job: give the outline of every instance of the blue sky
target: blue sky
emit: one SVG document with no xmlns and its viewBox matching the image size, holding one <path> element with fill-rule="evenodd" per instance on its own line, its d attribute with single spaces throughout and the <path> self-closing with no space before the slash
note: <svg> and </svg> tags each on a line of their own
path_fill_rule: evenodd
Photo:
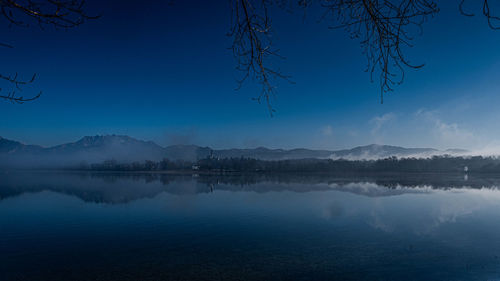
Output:
<svg viewBox="0 0 500 281">
<path fill-rule="evenodd" d="M 483 149 L 498 146 L 500 138 L 498 128 L 500 96 L 500 31 L 489 30 L 485 19 L 479 15 L 472 18 L 460 16 L 455 1 L 446 2 L 438 15 L 424 26 L 424 35 L 415 39 L 415 47 L 406 51 L 412 62 L 427 64 L 421 71 L 407 71 L 405 83 L 386 96 L 380 105 L 379 84 L 370 82 L 369 75 L 364 72 L 365 62 L 358 41 L 351 40 L 344 30 L 328 30 L 326 21 L 318 23 L 314 10 L 303 22 L 301 12 L 290 13 L 273 9 L 274 42 L 286 59 L 275 63 L 285 73 L 291 75 L 295 85 L 280 81 L 273 104 L 278 112 L 270 119 L 266 107 L 251 100 L 259 91 L 259 85 L 249 79 L 239 91 L 235 91 L 237 74 L 227 35 L 230 25 L 230 12 L 227 1 L 175 1 L 173 5 L 132 1 L 89 1 L 88 11 L 102 14 L 101 18 L 70 30 L 6 27 L 4 22 L 4 41 L 16 47 L 2 50 L 1 72 L 6 74 L 15 72 L 28 77 L 38 72 L 38 80 L 24 95 L 43 90 L 43 96 L 35 102 L 18 105 L 0 101 L 0 136 L 25 142 L 48 146 L 76 140 L 85 135 L 108 134 L 126 134 L 137 138 L 155 141 L 160 144 L 191 143 L 219 148 L 260 146 L 290 148 L 298 147 L 336 149 L 374 143 L 421 147 Z M 481 13 L 479 5 L 474 12 Z"/>
</svg>

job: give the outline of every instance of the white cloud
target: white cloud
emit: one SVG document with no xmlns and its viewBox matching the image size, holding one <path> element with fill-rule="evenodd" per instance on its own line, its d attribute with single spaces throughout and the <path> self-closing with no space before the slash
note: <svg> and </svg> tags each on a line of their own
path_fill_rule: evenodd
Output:
<svg viewBox="0 0 500 281">
<path fill-rule="evenodd" d="M 396 119 L 396 115 L 393 113 L 387 113 L 380 116 L 376 116 L 370 120 L 370 124 L 373 126 L 371 131 L 372 135 L 376 135 L 387 122 L 388 124 L 388 122 Z"/>
<path fill-rule="evenodd" d="M 461 127 L 456 123 L 449 123 L 444 121 L 438 117 L 438 111 L 429 111 L 420 109 L 415 114 L 417 119 L 422 121 L 426 124 L 430 124 L 430 134 L 434 136 L 441 146 L 450 148 L 453 147 L 471 147 L 478 144 L 478 138 L 471 132 Z"/>
<path fill-rule="evenodd" d="M 481 155 L 482 156 L 500 156 L 500 143 L 497 141 L 493 141 L 481 147 L 471 150 L 468 154 L 468 155 L 475 156 Z"/>
</svg>

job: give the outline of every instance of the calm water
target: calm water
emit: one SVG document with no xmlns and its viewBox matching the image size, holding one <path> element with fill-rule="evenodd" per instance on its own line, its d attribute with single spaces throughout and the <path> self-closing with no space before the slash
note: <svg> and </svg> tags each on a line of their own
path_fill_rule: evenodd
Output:
<svg viewBox="0 0 500 281">
<path fill-rule="evenodd" d="M 401 175 L 350 177 L 316 176 L 179 176 L 152 174 L 138 174 L 27 172 L 0 172 L 0 280 L 500 280 L 500 189 L 500 179 L 457 175 Z"/>
</svg>

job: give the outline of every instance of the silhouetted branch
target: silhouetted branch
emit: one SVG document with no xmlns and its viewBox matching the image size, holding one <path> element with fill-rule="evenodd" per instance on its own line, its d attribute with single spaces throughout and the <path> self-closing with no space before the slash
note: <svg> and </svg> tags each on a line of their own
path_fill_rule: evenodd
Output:
<svg viewBox="0 0 500 281">
<path fill-rule="evenodd" d="M 42 92 L 40 92 L 35 96 L 29 98 L 25 98 L 22 96 L 17 96 L 15 91 L 11 91 L 6 95 L 0 95 L 0 98 L 3 99 L 13 102 L 13 103 L 17 103 L 21 104 L 25 102 L 32 101 L 37 99 L 41 96 Z"/>
<path fill-rule="evenodd" d="M 233 54 L 237 61 L 237 70 L 242 72 L 243 76 L 238 81 L 238 90 L 248 77 L 252 77 L 258 80 L 262 85 L 262 92 L 254 99 L 260 102 L 265 101 L 272 117 L 274 110 L 271 104 L 271 99 L 274 95 L 275 87 L 273 83 L 276 79 L 284 79 L 289 81 L 290 77 L 283 74 L 279 71 L 268 66 L 267 59 L 272 56 L 282 58 L 279 54 L 277 50 L 272 48 L 271 31 L 271 22 L 268 13 L 268 6 L 271 2 L 267 0 L 258 1 L 240 0 L 235 0 L 231 2 L 232 4 L 232 27 L 228 35 L 233 38 L 232 48 Z"/>
<path fill-rule="evenodd" d="M 32 0 L 0 0 L 0 5 L 1 15 L 8 20 L 11 24 L 28 26 L 29 24 L 25 23 L 22 18 L 28 18 L 34 20 L 41 28 L 44 25 L 51 25 L 57 28 L 69 28 L 77 26 L 85 22 L 85 20 L 98 18 L 100 16 L 91 16 L 86 14 L 83 9 L 85 2 L 84 0 L 40 0 L 36 1 Z"/>
<path fill-rule="evenodd" d="M 5 76 L 0 74 L 0 79 L 2 79 L 7 82 L 13 85 L 15 89 L 10 91 L 7 95 L 4 95 L 0 94 L 0 98 L 6 100 L 10 101 L 14 103 L 21 103 L 21 104 L 25 102 L 32 101 L 39 98 L 41 96 L 41 92 L 40 91 L 37 95 L 27 98 L 22 97 L 24 96 L 18 96 L 17 93 L 18 91 L 22 91 L 22 86 L 30 84 L 34 82 L 36 78 L 36 74 L 34 74 L 30 80 L 21 80 L 18 78 L 18 74 L 17 73 L 13 76 Z M 2 90 L 1 88 L 0 91 Z"/>
<path fill-rule="evenodd" d="M 498 16 L 493 15 L 490 6 L 489 0 L 483 0 L 482 7 L 482 11 L 483 15 L 487 18 L 488 24 L 490 28 L 496 30 L 500 30 L 500 17 Z M 461 0 L 459 7 L 459 10 L 462 15 L 468 16 L 470 17 L 476 15 L 465 11 L 464 7 L 463 7 L 466 1 L 467 0 Z M 477 4 L 477 1 L 472 2 Z"/>
<path fill-rule="evenodd" d="M 36 1 L 32 0 L 0 0 L 0 17 L 4 17 L 11 25 L 24 26 L 30 26 L 24 19 L 28 19 L 36 22 L 42 30 L 45 24 L 57 28 L 71 28 L 80 25 L 86 20 L 98 18 L 100 16 L 90 16 L 85 13 L 83 9 L 85 0 L 40 0 Z M 35 73 L 30 80 L 19 80 L 17 73 L 12 76 L 8 76 L 0 74 L 0 80 L 3 80 L 14 86 L 14 90 L 5 95 L 0 95 L 0 99 L 8 100 L 15 103 L 22 103 L 35 100 L 40 97 L 41 92 L 34 96 L 27 98 L 18 95 L 18 91 L 22 91 L 22 86 L 33 83 L 36 77 Z M 0 43 L 0 47 L 7 47 L 12 48 L 10 44 Z"/>
<path fill-rule="evenodd" d="M 435 2 L 422 0 L 381 1 L 375 0 L 325 0 L 322 5 L 338 24 L 329 28 L 342 28 L 349 32 L 352 39 L 359 39 L 367 59 L 367 67 L 366 71 L 370 73 L 372 81 L 377 69 L 380 71 L 381 97 L 383 103 L 383 94 L 392 91 L 394 86 L 403 82 L 406 68 L 418 69 L 424 66 L 423 64 L 413 64 L 404 56 L 403 47 L 413 47 L 411 43 L 413 38 L 410 34 L 410 28 L 415 27 L 422 31 L 422 25 L 428 18 L 439 11 Z"/>
<path fill-rule="evenodd" d="M 367 58 L 367 70 L 370 74 L 372 81 L 375 73 L 380 71 L 381 97 L 383 103 L 383 94 L 393 90 L 394 86 L 403 82 L 406 68 L 416 69 L 421 68 L 424 64 L 412 64 L 404 55 L 403 48 L 412 46 L 411 42 L 413 38 L 410 34 L 412 28 L 416 27 L 421 31 L 424 22 L 439 11 L 435 2 L 427 0 L 382 0 L 324 0 L 319 2 L 327 11 L 325 15 L 331 15 L 337 24 L 331 28 L 344 28 L 350 33 L 352 38 L 360 39 L 363 51 Z M 289 79 L 289 77 L 267 66 L 268 57 L 273 56 L 279 57 L 277 50 L 272 50 L 271 31 L 271 22 L 268 12 L 268 7 L 274 2 L 270 0 L 233 0 L 232 5 L 233 17 L 232 28 L 229 34 L 233 39 L 232 49 L 234 56 L 237 60 L 237 69 L 243 72 L 243 77 L 238 81 L 239 86 L 249 77 L 255 77 L 264 87 L 261 93 L 256 99 L 260 102 L 264 98 L 272 114 L 273 110 L 270 104 L 270 99 L 274 94 L 275 87 L 272 80 L 278 78 Z M 299 0 L 297 3 L 300 8 L 308 8 L 315 0 Z M 279 6 L 289 6 L 292 1 L 283 0 L 277 1 Z"/>
</svg>

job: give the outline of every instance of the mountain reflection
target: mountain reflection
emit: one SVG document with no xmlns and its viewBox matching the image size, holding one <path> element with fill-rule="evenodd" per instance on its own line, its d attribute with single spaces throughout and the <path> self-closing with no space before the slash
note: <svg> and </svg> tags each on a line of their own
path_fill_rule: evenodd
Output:
<svg viewBox="0 0 500 281">
<path fill-rule="evenodd" d="M 0 200 L 26 193 L 50 191 L 75 196 L 87 202 L 110 203 L 125 203 L 143 198 L 151 198 L 163 192 L 180 195 L 187 194 L 209 193 L 219 190 L 237 192 L 255 192 L 259 193 L 284 191 L 299 192 L 308 192 L 334 190 L 348 192 L 371 197 L 388 196 L 410 193 L 426 193 L 432 190 L 467 189 L 497 189 L 500 185 L 500 178 L 489 175 L 470 175 L 466 177 L 460 174 L 422 174 L 348 175 L 306 174 L 256 174 L 204 175 L 152 173 L 107 173 L 65 172 L 24 172 L 16 171 L 0 173 Z"/>
<path fill-rule="evenodd" d="M 327 272 L 321 276 L 305 279 L 315 280 L 408 280 L 407 275 L 420 276 L 419 280 L 491 280 L 500 274 L 500 219 L 500 192 L 497 178 L 470 174 L 466 182 L 462 175 L 313 175 L 309 174 L 285 175 L 182 175 L 127 173 L 9 172 L 0 175 L 0 280 L 144 280 L 141 275 L 150 274 L 152 280 L 264 280 L 295 268 L 303 272 Z M 211 270 L 217 268 L 226 275 L 221 278 Z M 280 280 L 297 280 L 291 276 Z M 75 273 L 68 278 L 68 271 Z"/>
</svg>

